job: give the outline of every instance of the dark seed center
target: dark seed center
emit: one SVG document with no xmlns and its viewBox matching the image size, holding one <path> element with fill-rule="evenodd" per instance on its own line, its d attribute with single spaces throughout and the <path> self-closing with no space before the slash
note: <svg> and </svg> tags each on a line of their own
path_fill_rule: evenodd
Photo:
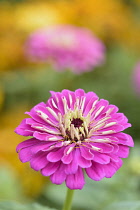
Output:
<svg viewBox="0 0 140 210">
<path fill-rule="evenodd" d="M 83 120 L 79 119 L 81 118 L 75 118 L 77 119 L 74 118 L 71 122 L 71 124 L 74 124 L 74 127 L 78 127 L 78 128 L 82 126 Z"/>
</svg>

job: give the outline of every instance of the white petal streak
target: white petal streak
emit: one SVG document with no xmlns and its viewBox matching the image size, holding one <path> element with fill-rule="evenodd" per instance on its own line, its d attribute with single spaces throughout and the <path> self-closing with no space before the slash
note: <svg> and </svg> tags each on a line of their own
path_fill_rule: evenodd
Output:
<svg viewBox="0 0 140 210">
<path fill-rule="evenodd" d="M 112 126 L 118 123 L 116 122 L 111 122 L 107 124 L 103 127 L 106 128 Z"/>
<path fill-rule="evenodd" d="M 63 142 L 64 139 L 57 138 L 57 136 L 53 136 L 55 137 L 49 137 L 48 140 L 51 141 L 61 141 L 62 140 Z"/>
<path fill-rule="evenodd" d="M 74 148 L 75 147 L 70 147 L 66 153 L 67 155 L 71 153 L 69 152 L 72 152 Z"/>
<path fill-rule="evenodd" d="M 76 101 L 74 107 L 74 109 L 78 108 L 79 110 L 79 104 L 80 100 L 78 96 L 76 99 Z"/>
<path fill-rule="evenodd" d="M 39 130 L 44 131 L 51 134 L 59 135 L 62 134 L 58 131 L 53 131 L 55 130 L 48 129 L 42 126 L 36 126 L 32 125 L 31 127 Z"/>
<path fill-rule="evenodd" d="M 51 99 L 52 103 L 53 106 L 58 109 L 58 108 L 53 99 Z"/>
<path fill-rule="evenodd" d="M 106 138 L 104 139 L 92 139 L 92 142 L 105 143 L 110 143 L 112 141 L 110 139 Z"/>
<path fill-rule="evenodd" d="M 92 105 L 92 107 L 89 112 L 87 116 L 90 116 L 93 112 L 95 110 L 96 106 L 95 106 L 98 101 L 98 99 L 94 101 Z"/>
<path fill-rule="evenodd" d="M 46 108 L 55 118 L 55 119 L 59 120 L 58 116 L 50 107 L 46 107 Z"/>
<path fill-rule="evenodd" d="M 73 103 L 71 94 L 69 94 L 70 108 L 72 104 Z"/>
<path fill-rule="evenodd" d="M 81 100 L 80 106 L 82 111 L 83 111 L 85 103 L 86 97 L 83 97 Z"/>
<path fill-rule="evenodd" d="M 104 121 L 108 121 L 106 120 L 110 119 L 110 117 L 106 117 L 102 118 L 100 120 L 96 121 L 95 120 L 96 125 L 98 125 L 104 122 Z M 94 120 L 90 123 L 91 124 L 93 124 L 91 123 L 95 121 Z"/>
<path fill-rule="evenodd" d="M 105 135 L 115 133 L 115 131 L 113 130 L 107 130 L 109 131 L 104 131 L 99 134 L 101 135 Z"/>
<path fill-rule="evenodd" d="M 64 141 L 63 144 L 65 146 L 72 144 L 71 143 L 71 141 L 69 139 L 68 141 Z"/>
<path fill-rule="evenodd" d="M 92 107 L 94 107 L 98 101 L 98 99 L 94 101 L 92 105 Z"/>
<path fill-rule="evenodd" d="M 99 128 L 104 127 L 105 123 L 104 121 L 103 123 L 99 124 L 94 127 L 94 130 L 98 130 Z"/>
<path fill-rule="evenodd" d="M 106 111 L 106 115 L 110 115 L 110 114 L 113 110 L 115 108 L 111 108 Z"/>
<path fill-rule="evenodd" d="M 56 123 L 50 121 L 49 117 L 47 116 L 49 115 L 47 115 L 41 111 L 39 110 L 35 112 L 39 113 L 38 114 L 40 118 L 41 118 L 46 122 L 53 126 L 57 125 L 56 124 Z"/>
<path fill-rule="evenodd" d="M 65 97 L 62 98 L 62 99 L 64 107 L 64 112 L 67 113 L 68 112 L 68 108 L 67 101 Z"/>
<path fill-rule="evenodd" d="M 93 146 L 90 148 L 96 151 L 100 151 L 102 149 L 94 146 Z"/>
<path fill-rule="evenodd" d="M 94 119 L 98 116 L 99 116 L 99 115 L 105 107 L 106 106 L 102 106 L 95 112 Z"/>
</svg>

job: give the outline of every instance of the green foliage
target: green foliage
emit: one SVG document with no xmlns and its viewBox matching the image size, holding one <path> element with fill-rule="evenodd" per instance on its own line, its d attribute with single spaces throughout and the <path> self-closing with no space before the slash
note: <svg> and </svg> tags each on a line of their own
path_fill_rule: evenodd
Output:
<svg viewBox="0 0 140 210">
<path fill-rule="evenodd" d="M 120 210 L 118 209 L 123 210 L 139 210 L 140 208 L 140 201 L 137 201 L 133 202 L 135 201 L 129 202 L 130 201 L 126 202 L 122 202 L 114 203 L 110 205 L 106 208 L 103 210 L 113 210 L 111 209 L 116 210 Z"/>
<path fill-rule="evenodd" d="M 31 204 L 26 204 L 26 205 L 15 202 L 9 201 L 5 202 L 0 202 L 0 210 L 56 210 L 51 208 L 45 206 L 45 207 L 35 203 Z"/>
<path fill-rule="evenodd" d="M 21 190 L 20 185 L 20 183 L 18 182 L 14 173 L 12 170 L 12 168 L 6 168 L 1 166 L 0 171 L 0 197 L 1 201 L 2 199 L 15 200 L 13 199 L 20 200 L 21 200 L 21 198 L 23 199 Z"/>
</svg>

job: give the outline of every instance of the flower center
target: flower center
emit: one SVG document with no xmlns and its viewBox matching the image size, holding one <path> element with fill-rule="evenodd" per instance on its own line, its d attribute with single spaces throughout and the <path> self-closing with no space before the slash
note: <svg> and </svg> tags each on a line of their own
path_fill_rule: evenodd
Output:
<svg viewBox="0 0 140 210">
<path fill-rule="evenodd" d="M 83 122 L 84 121 L 79 118 L 74 119 L 76 118 L 74 118 L 71 122 L 71 124 L 74 124 L 74 127 L 78 127 L 78 128 L 82 126 Z"/>
<path fill-rule="evenodd" d="M 88 118 L 83 116 L 82 112 L 75 107 L 75 109 L 73 110 L 67 110 L 67 112 L 62 116 L 60 113 L 59 118 L 59 127 L 62 134 L 66 142 L 73 143 L 73 142 L 77 144 L 78 145 L 86 139 L 88 135 L 89 131 L 88 127 L 89 125 L 89 120 Z"/>
</svg>

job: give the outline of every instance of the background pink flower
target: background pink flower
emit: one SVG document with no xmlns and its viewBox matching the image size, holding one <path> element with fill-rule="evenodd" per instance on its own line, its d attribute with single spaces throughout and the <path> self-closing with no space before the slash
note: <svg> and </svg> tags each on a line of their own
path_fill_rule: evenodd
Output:
<svg viewBox="0 0 140 210">
<path fill-rule="evenodd" d="M 62 71 L 62 70 L 69 69 L 76 73 L 81 73 L 86 71 L 90 71 L 96 66 L 100 65 L 104 63 L 105 55 L 105 48 L 104 44 L 87 29 L 74 26 L 66 25 L 57 25 L 59 26 L 54 26 L 44 29 L 39 30 L 32 34 L 27 42 L 26 47 L 27 55 L 32 59 L 36 61 L 40 61 L 47 62 L 51 63 L 55 69 Z"/>
<path fill-rule="evenodd" d="M 68 188 L 73 189 L 82 189 L 85 183 L 84 172 L 93 180 L 98 181 L 105 177 L 109 178 L 113 176 L 118 169 L 122 166 L 122 162 L 121 158 L 125 158 L 128 157 L 129 151 L 129 146 L 132 147 L 133 143 L 131 136 L 122 132 L 125 129 L 131 126 L 123 113 L 118 113 L 118 108 L 114 105 L 109 105 L 108 101 L 103 99 L 99 100 L 98 96 L 93 92 L 85 93 L 83 89 L 79 89 L 74 92 L 68 90 L 64 90 L 61 92 L 55 92 L 51 91 L 51 96 L 46 103 L 41 102 L 32 108 L 30 112 L 26 112 L 31 118 L 24 119 L 15 131 L 18 134 L 25 136 L 31 136 L 32 138 L 22 142 L 17 147 L 17 152 L 19 152 L 19 157 L 22 162 L 30 162 L 30 166 L 35 170 L 40 171 L 43 176 L 50 176 L 51 181 L 56 184 L 61 184 L 65 181 Z"/>
<path fill-rule="evenodd" d="M 138 95 L 140 95 L 140 62 L 138 62 L 135 67 L 133 73 L 133 85 L 135 90 Z"/>
</svg>

